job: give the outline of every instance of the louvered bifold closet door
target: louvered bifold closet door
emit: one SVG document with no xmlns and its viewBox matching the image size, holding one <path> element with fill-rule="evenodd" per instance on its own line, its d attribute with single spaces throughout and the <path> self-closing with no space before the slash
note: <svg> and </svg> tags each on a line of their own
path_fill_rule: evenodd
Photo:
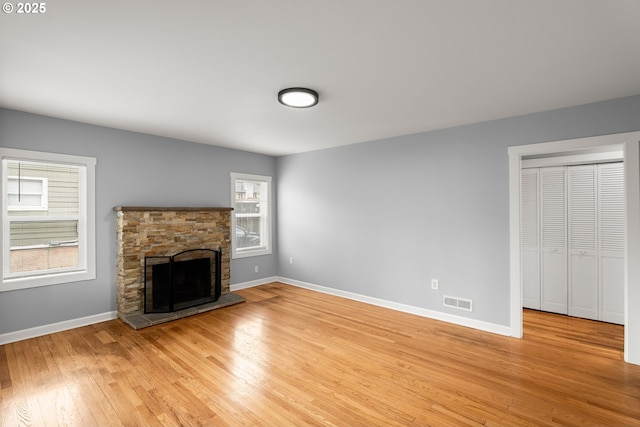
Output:
<svg viewBox="0 0 640 427">
<path fill-rule="evenodd" d="M 567 314 L 568 289 L 567 282 L 567 249 L 565 181 L 565 167 L 550 167 L 540 169 L 541 240 L 541 310 L 564 314 Z"/>
<path fill-rule="evenodd" d="M 539 169 L 535 168 L 531 169 L 522 169 L 521 174 L 521 266 L 522 277 L 523 307 L 539 310 L 541 308 L 540 269 L 540 244 L 539 221 L 539 205 L 538 201 L 539 195 L 538 185 Z"/>
<path fill-rule="evenodd" d="M 599 164 L 598 173 L 598 212 L 600 221 L 599 228 L 600 250 L 599 255 L 600 275 L 600 320 L 624 325 L 624 251 L 625 247 L 624 206 L 624 167 L 622 163 Z"/>
<path fill-rule="evenodd" d="M 568 315 L 596 320 L 599 320 L 598 303 L 598 276 L 596 250 L 596 228 L 597 224 L 596 211 L 596 165 L 587 165 L 583 166 L 570 166 L 567 170 L 568 241 L 568 296 Z"/>
</svg>

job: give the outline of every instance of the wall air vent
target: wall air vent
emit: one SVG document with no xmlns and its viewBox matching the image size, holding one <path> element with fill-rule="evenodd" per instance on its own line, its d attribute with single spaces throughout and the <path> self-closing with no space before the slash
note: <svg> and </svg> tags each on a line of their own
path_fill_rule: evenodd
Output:
<svg viewBox="0 0 640 427">
<path fill-rule="evenodd" d="M 473 300 L 469 299 L 462 298 L 449 296 L 443 296 L 443 302 L 444 306 L 463 310 L 468 311 L 473 311 Z"/>
</svg>

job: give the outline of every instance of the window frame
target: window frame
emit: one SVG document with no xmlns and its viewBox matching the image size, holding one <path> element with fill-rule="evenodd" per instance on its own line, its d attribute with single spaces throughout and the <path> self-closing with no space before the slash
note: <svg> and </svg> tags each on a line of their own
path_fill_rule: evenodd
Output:
<svg viewBox="0 0 640 427">
<path fill-rule="evenodd" d="M 234 209 L 231 215 L 231 259 L 237 259 L 272 254 L 272 225 L 271 221 L 272 213 L 272 177 L 270 176 L 230 172 L 230 193 L 231 205 Z M 236 234 L 237 221 L 236 198 L 236 185 L 237 181 L 252 181 L 266 184 L 266 197 L 262 200 L 267 204 L 267 208 L 262 213 L 262 208 L 259 216 L 261 219 L 261 242 L 266 242 L 261 247 L 243 249 L 237 247 Z"/>
<path fill-rule="evenodd" d="M 2 194 L 2 207 L 1 211 L 2 223 L 0 230 L 0 250 L 2 254 L 0 258 L 0 292 L 9 291 L 81 281 L 92 280 L 96 279 L 95 200 L 95 176 L 96 158 L 72 155 L 33 151 L 0 147 L 0 187 Z M 78 251 L 79 263 L 77 267 L 73 268 L 42 270 L 34 273 L 18 274 L 10 274 L 6 268 L 10 258 L 9 211 L 16 212 L 8 208 L 8 176 L 5 166 L 5 160 L 19 160 L 45 163 L 73 165 L 81 167 L 81 174 L 79 194 L 78 233 Z"/>
</svg>

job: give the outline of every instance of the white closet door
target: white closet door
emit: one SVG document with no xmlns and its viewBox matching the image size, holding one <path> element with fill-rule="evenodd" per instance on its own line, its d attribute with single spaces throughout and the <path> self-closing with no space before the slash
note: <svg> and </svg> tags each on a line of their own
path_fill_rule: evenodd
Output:
<svg viewBox="0 0 640 427">
<path fill-rule="evenodd" d="M 624 232 L 624 168 L 623 163 L 599 164 L 598 174 L 599 178 L 598 183 L 598 212 L 600 220 L 599 232 L 600 236 L 600 320 L 624 325 L 624 247 L 625 243 Z"/>
<path fill-rule="evenodd" d="M 568 315 L 596 320 L 599 320 L 598 299 L 598 275 L 596 251 L 597 246 L 596 237 L 597 220 L 596 215 L 596 165 L 591 165 L 568 167 L 567 172 L 568 241 L 568 299 Z"/>
<path fill-rule="evenodd" d="M 550 167 L 540 169 L 541 238 L 541 310 L 564 314 L 568 314 L 567 303 L 568 303 L 567 268 L 566 217 L 565 182 L 565 167 Z"/>
<path fill-rule="evenodd" d="M 521 263 L 523 298 L 522 302 L 523 307 L 540 310 L 541 306 L 540 269 L 539 216 L 538 210 L 539 208 L 538 197 L 538 180 L 539 170 L 536 168 L 532 169 L 522 169 L 521 174 Z"/>
</svg>

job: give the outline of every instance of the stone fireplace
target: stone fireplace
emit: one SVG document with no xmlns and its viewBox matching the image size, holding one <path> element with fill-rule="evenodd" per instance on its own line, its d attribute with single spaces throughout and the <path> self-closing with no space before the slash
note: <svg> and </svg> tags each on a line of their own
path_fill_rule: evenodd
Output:
<svg viewBox="0 0 640 427">
<path fill-rule="evenodd" d="M 116 297 L 118 317 L 136 329 L 142 328 L 238 303 L 243 301 L 242 297 L 230 292 L 230 266 L 231 208 L 135 207 L 115 206 L 118 244 L 117 257 Z M 144 313 L 145 259 L 149 257 L 170 257 L 176 254 L 196 249 L 221 251 L 221 273 L 220 296 L 216 301 L 168 313 Z"/>
</svg>

